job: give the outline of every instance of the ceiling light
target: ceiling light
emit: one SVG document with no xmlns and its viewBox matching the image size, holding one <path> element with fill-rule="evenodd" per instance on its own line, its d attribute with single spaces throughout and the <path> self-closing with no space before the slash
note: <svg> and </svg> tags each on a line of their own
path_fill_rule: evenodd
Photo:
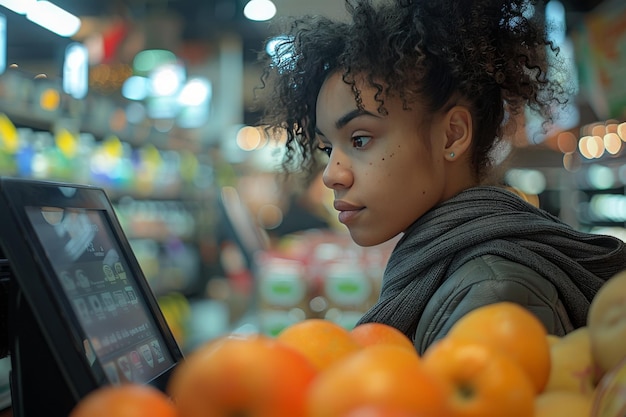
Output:
<svg viewBox="0 0 626 417">
<path fill-rule="evenodd" d="M 183 106 L 199 106 L 204 104 L 210 102 L 212 94 L 212 86 L 210 82 L 203 78 L 192 78 L 183 87 L 178 97 L 179 103 Z"/>
<path fill-rule="evenodd" d="M 277 10 L 275 4 L 270 0 L 250 0 L 244 8 L 244 15 L 247 19 L 257 21 L 265 21 L 270 19 L 274 17 Z"/>
<path fill-rule="evenodd" d="M 152 71 L 148 78 L 151 91 L 150 91 L 152 95 L 165 97 L 177 94 L 184 83 L 186 77 L 184 68 L 178 64 L 167 64 L 159 67 Z"/>
<path fill-rule="evenodd" d="M 87 95 L 88 89 L 88 67 L 89 65 L 87 48 L 82 43 L 74 42 L 67 46 L 65 53 L 65 57 L 63 69 L 63 88 L 65 92 L 76 99 L 82 99 Z"/>
<path fill-rule="evenodd" d="M 36 0 L 0 0 L 0 6 L 3 6 L 9 9 L 18 14 L 26 14 L 31 7 L 36 3 Z"/>
<path fill-rule="evenodd" d="M 43 0 L 36 2 L 27 9 L 26 14 L 27 19 L 63 37 L 70 37 L 77 33 L 81 25 L 80 19 L 76 16 L 48 1 Z"/>
</svg>

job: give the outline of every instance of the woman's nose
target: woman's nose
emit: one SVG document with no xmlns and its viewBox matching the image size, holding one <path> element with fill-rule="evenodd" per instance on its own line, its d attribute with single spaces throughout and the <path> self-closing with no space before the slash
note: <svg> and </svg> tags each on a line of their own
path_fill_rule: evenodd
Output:
<svg viewBox="0 0 626 417">
<path fill-rule="evenodd" d="M 328 163 L 323 173 L 323 184 L 332 190 L 350 188 L 353 182 L 353 174 L 350 165 L 349 160 L 337 150 L 333 150 Z"/>
</svg>

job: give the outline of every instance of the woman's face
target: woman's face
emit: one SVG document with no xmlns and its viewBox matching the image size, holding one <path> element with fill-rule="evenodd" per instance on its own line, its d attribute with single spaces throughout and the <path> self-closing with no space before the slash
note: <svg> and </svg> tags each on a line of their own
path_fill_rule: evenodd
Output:
<svg viewBox="0 0 626 417">
<path fill-rule="evenodd" d="M 334 191 L 334 204 L 339 213 L 339 221 L 347 226 L 354 241 L 361 246 L 371 246 L 385 242 L 402 232 L 432 207 L 450 196 L 444 155 L 446 138 L 442 118 L 430 117 L 428 126 L 421 116 L 418 103 L 413 105 L 411 110 L 404 110 L 401 100 L 397 98 L 385 98 L 384 106 L 388 113 L 384 116 L 378 112 L 379 104 L 374 98 L 376 90 L 362 83 L 356 83 L 362 95 L 363 111 L 358 110 L 351 87 L 342 81 L 341 74 L 337 73 L 327 79 L 319 92 L 316 110 L 317 123 L 316 128 L 320 147 L 330 154 L 328 164 L 323 175 L 324 184 Z"/>
</svg>

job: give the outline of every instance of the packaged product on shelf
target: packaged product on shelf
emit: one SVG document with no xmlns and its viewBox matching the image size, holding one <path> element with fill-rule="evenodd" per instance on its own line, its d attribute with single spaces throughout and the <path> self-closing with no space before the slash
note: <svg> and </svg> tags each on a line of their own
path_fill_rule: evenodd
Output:
<svg viewBox="0 0 626 417">
<path fill-rule="evenodd" d="M 298 233 L 285 238 L 273 250 L 263 251 L 256 259 L 257 290 L 259 319 L 263 331 L 273 335 L 295 321 L 307 318 L 324 318 L 335 322 L 348 329 L 353 327 L 359 319 L 376 300 L 379 294 L 383 270 L 392 248 L 391 243 L 371 248 L 358 247 L 345 234 L 329 231 L 312 230 Z"/>
<path fill-rule="evenodd" d="M 257 260 L 257 310 L 259 325 L 261 332 L 272 335 L 279 333 L 282 329 L 295 322 L 312 316 L 309 306 L 311 284 L 308 278 L 305 264 L 301 260 L 284 258 L 275 253 L 267 252 L 260 255 Z"/>
<path fill-rule="evenodd" d="M 325 266 L 322 280 L 321 293 L 327 302 L 324 318 L 335 322 L 347 328 L 352 328 L 369 307 L 376 301 L 377 294 L 374 290 L 375 285 L 372 279 L 366 272 L 363 264 L 355 259 L 336 259 Z"/>
</svg>

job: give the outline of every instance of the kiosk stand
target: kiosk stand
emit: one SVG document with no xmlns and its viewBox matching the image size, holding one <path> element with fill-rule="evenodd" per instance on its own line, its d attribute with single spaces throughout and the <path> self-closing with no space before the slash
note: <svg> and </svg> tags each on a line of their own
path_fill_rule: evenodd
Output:
<svg viewBox="0 0 626 417">
<path fill-rule="evenodd" d="M 0 355 L 11 356 L 11 394 L 13 415 L 17 417 L 66 417 L 77 402 L 88 393 L 101 386 L 129 382 L 151 384 L 164 391 L 170 374 L 183 356 L 164 318 L 116 217 L 114 210 L 103 189 L 88 186 L 0 177 L 0 281 L 3 285 L 0 291 Z"/>
</svg>

